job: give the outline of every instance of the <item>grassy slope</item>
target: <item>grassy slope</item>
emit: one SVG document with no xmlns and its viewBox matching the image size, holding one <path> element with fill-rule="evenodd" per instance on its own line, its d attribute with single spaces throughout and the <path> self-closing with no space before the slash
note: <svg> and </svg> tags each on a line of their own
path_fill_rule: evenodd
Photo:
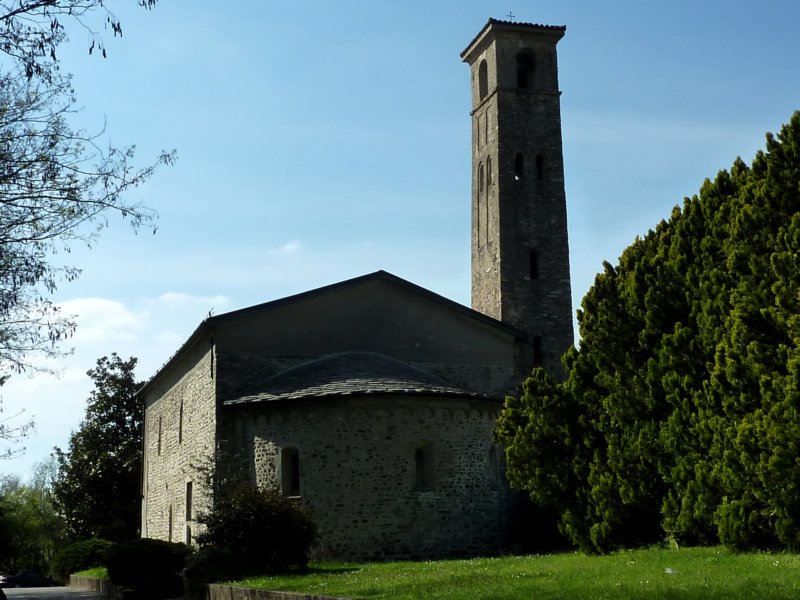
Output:
<svg viewBox="0 0 800 600">
<path fill-rule="evenodd" d="M 103 579 L 107 579 L 108 577 L 107 569 L 104 567 L 97 567 L 74 573 L 74 575 L 79 576 L 89 577 Z"/>
<path fill-rule="evenodd" d="M 681 600 L 688 599 L 710 600 L 715 598 L 772 600 L 800 598 L 800 555 L 751 553 L 736 554 L 721 548 L 691 548 L 676 550 L 651 549 L 621 552 L 606 556 L 594 557 L 569 553 L 552 555 L 411 563 L 396 563 L 357 565 L 322 565 L 311 574 L 253 579 L 236 584 L 251 587 L 363 598 L 475 600 L 480 599 L 494 600 L 528 598 L 544 599 L 561 598 L 621 599 L 636 598 Z"/>
</svg>

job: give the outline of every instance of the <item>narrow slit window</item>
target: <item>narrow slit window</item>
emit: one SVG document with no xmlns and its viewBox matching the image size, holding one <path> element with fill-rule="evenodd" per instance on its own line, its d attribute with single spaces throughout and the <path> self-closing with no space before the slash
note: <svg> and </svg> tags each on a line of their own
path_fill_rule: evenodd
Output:
<svg viewBox="0 0 800 600">
<path fill-rule="evenodd" d="M 281 449 L 281 488 L 285 496 L 300 496 L 300 480 L 299 457 L 299 452 L 297 448 L 289 447 Z"/>
<path fill-rule="evenodd" d="M 158 419 L 157 443 L 157 455 L 161 456 L 162 448 L 162 418 L 160 415 Z"/>
<path fill-rule="evenodd" d="M 187 522 L 193 520 L 193 484 L 191 481 L 186 483 L 186 502 L 185 519 Z"/>
<path fill-rule="evenodd" d="M 491 187 L 493 183 L 492 162 L 491 156 L 487 157 L 486 170 L 487 188 L 487 192 Z"/>
<path fill-rule="evenodd" d="M 479 197 L 483 195 L 485 183 L 485 174 L 484 167 L 483 163 L 480 163 L 478 169 L 478 175 L 477 180 L 478 193 Z"/>
<path fill-rule="evenodd" d="M 545 176 L 545 170 L 544 157 L 540 154 L 536 154 L 536 176 L 537 180 L 543 180 Z"/>
<path fill-rule="evenodd" d="M 179 407 L 178 430 L 178 443 L 181 444 L 183 439 L 183 434 L 184 412 L 184 405 L 182 400 Z"/>
<path fill-rule="evenodd" d="M 168 541 L 172 543 L 173 533 L 173 509 L 172 505 L 169 506 L 168 521 Z"/>
</svg>

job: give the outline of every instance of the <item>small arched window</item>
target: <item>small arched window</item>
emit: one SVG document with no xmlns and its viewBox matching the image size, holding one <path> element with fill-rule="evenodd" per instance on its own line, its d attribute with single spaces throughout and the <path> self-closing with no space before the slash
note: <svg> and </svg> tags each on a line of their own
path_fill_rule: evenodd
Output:
<svg viewBox="0 0 800 600">
<path fill-rule="evenodd" d="M 543 363 L 542 350 L 542 341 L 540 336 L 534 336 L 532 341 L 533 343 L 533 363 L 536 365 L 540 365 Z"/>
<path fill-rule="evenodd" d="M 535 57 L 532 51 L 528 49 L 524 49 L 518 53 L 516 57 L 517 77 L 517 89 L 531 89 L 534 83 L 535 65 Z"/>
<path fill-rule="evenodd" d="M 485 172 L 483 163 L 480 163 L 478 169 L 477 184 L 479 197 L 483 195 L 485 184 Z"/>
<path fill-rule="evenodd" d="M 433 488 L 433 476 L 434 470 L 432 446 L 429 442 L 423 441 L 417 443 L 414 454 L 414 463 L 415 489 L 429 489 Z"/>
<path fill-rule="evenodd" d="M 515 181 L 522 181 L 524 176 L 525 164 L 524 155 L 521 153 L 516 153 L 514 159 L 514 177 Z"/>
<path fill-rule="evenodd" d="M 542 154 L 536 154 L 536 176 L 537 180 L 543 180 L 545 175 L 545 168 L 544 159 Z"/>
<path fill-rule="evenodd" d="M 479 95 L 479 99 L 482 100 L 487 96 L 488 92 L 488 68 L 486 60 L 482 60 L 479 66 L 478 73 Z"/>
<path fill-rule="evenodd" d="M 489 448 L 487 467 L 487 477 L 489 485 L 493 488 L 497 487 L 500 481 L 499 464 L 497 449 L 494 445 Z"/>
</svg>

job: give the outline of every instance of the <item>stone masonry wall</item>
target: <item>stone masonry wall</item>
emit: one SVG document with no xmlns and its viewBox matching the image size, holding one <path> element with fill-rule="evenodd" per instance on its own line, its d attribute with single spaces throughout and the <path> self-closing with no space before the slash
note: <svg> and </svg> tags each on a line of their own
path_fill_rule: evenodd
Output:
<svg viewBox="0 0 800 600">
<path fill-rule="evenodd" d="M 370 397 L 312 400 L 296 403 L 266 403 L 225 408 L 233 430 L 230 435 L 244 451 L 251 478 L 260 486 L 280 486 L 282 473 L 281 449 L 296 448 L 299 455 L 300 501 L 311 510 L 322 534 L 318 553 L 324 557 L 371 560 L 489 554 L 498 552 L 504 543 L 509 495 L 500 464 L 501 451 L 493 443 L 492 432 L 499 404 L 465 399 L 406 397 Z M 420 487 L 417 475 L 416 449 L 423 448 L 428 480 Z"/>
<path fill-rule="evenodd" d="M 209 505 L 212 491 L 206 488 L 206 479 L 197 467 L 211 468 L 215 452 L 216 416 L 214 389 L 214 376 L 213 349 L 210 344 L 199 344 L 170 369 L 146 395 L 144 480 L 142 518 L 142 536 L 187 543 L 198 532 L 194 517 Z M 192 499 L 191 514 L 187 516 L 187 485 L 192 482 Z"/>
</svg>

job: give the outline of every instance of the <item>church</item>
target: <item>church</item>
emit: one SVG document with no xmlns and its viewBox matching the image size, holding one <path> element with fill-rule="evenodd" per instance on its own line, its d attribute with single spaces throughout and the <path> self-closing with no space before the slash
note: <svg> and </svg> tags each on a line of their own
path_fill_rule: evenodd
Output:
<svg viewBox="0 0 800 600">
<path fill-rule="evenodd" d="M 309 509 L 320 530 L 317 556 L 337 559 L 382 560 L 494 554 L 504 549 L 512 496 L 503 473 L 503 450 L 494 442 L 493 428 L 506 394 L 513 393 L 532 368 L 540 365 L 558 376 L 561 356 L 573 342 L 570 281 L 556 46 L 566 27 L 490 19 L 460 55 L 470 68 L 472 104 L 472 308 L 466 307 L 382 270 L 317 289 L 205 319 L 162 368 L 139 390 L 146 407 L 142 491 L 142 536 L 191 543 L 198 530 L 196 516 L 211 507 L 221 479 L 237 477 L 255 485 L 277 488 Z"/>
</svg>

